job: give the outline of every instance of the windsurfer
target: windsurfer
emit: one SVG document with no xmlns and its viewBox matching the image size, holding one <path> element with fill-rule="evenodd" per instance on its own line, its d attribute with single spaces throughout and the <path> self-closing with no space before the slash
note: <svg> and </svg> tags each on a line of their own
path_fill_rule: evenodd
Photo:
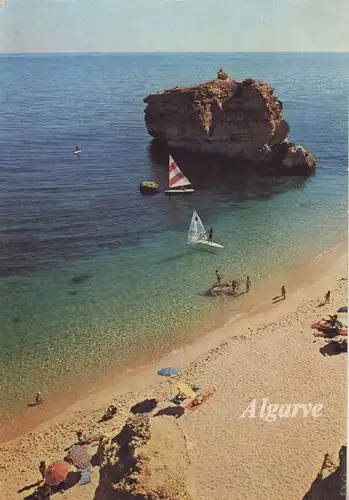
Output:
<svg viewBox="0 0 349 500">
<path fill-rule="evenodd" d="M 213 231 L 213 230 L 211 227 L 208 232 L 208 240 L 211 244 L 212 243 Z"/>
</svg>

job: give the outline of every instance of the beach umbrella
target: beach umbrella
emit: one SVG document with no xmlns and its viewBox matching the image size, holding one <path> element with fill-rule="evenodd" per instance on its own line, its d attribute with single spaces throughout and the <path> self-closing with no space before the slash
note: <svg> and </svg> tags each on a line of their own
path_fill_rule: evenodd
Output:
<svg viewBox="0 0 349 500">
<path fill-rule="evenodd" d="M 176 385 L 179 391 L 186 395 L 187 397 L 192 399 L 196 397 L 196 395 L 192 388 L 187 384 L 182 382 L 178 382 Z"/>
<path fill-rule="evenodd" d="M 47 467 L 45 474 L 45 483 L 51 486 L 60 484 L 61 482 L 65 480 L 68 474 L 69 470 L 69 464 L 64 461 L 56 461 Z"/>
<path fill-rule="evenodd" d="M 179 374 L 179 370 L 177 368 L 173 367 L 167 367 L 159 370 L 158 370 L 157 374 L 161 376 L 171 377 L 172 376 L 176 376 Z"/>
<path fill-rule="evenodd" d="M 339 308 L 337 312 L 340 313 L 347 313 L 348 311 L 348 310 L 347 306 L 342 306 L 344 307 Z"/>
<path fill-rule="evenodd" d="M 69 451 L 68 455 L 70 459 L 74 466 L 78 469 L 86 469 L 90 467 L 90 457 L 87 450 L 86 446 L 80 445 L 73 445 Z"/>
</svg>

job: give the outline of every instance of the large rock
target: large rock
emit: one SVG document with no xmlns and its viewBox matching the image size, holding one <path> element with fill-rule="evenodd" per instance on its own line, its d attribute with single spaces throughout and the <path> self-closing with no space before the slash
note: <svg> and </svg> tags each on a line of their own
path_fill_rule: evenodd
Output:
<svg viewBox="0 0 349 500">
<path fill-rule="evenodd" d="M 283 119 L 281 102 L 274 94 L 274 89 L 266 83 L 250 79 L 239 82 L 230 79 L 223 69 L 219 69 L 216 80 L 191 87 L 178 87 L 149 95 L 143 100 L 147 105 L 145 111 L 145 120 L 148 132 L 153 138 L 167 143 L 169 147 L 184 149 L 199 153 L 212 153 L 234 159 L 242 159 L 252 163 L 273 164 L 288 173 L 311 173 L 315 167 L 315 158 L 303 148 L 288 141 L 289 126 Z"/>
<path fill-rule="evenodd" d="M 347 498 L 346 493 L 347 448 L 345 444 L 339 449 L 338 458 L 326 453 L 323 462 L 319 471 L 309 490 L 302 499 L 305 500 L 343 500 Z"/>
<path fill-rule="evenodd" d="M 151 418 L 145 414 L 136 414 L 128 419 L 120 433 L 105 445 L 100 464 L 100 482 L 95 494 L 94 500 L 119 500 L 123 499 L 134 500 L 191 500 L 192 496 L 188 489 L 186 478 L 188 463 L 186 444 L 182 434 L 173 417 Z"/>
</svg>

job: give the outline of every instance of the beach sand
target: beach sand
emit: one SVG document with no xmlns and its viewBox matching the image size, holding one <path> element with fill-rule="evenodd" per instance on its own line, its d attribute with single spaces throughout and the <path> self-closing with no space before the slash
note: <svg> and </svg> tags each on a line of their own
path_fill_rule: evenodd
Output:
<svg viewBox="0 0 349 500">
<path fill-rule="evenodd" d="M 156 458 L 155 471 L 161 471 L 161 449 L 166 450 L 164 470 L 169 474 L 173 463 L 173 476 L 179 473 L 185 480 L 193 500 L 249 500 L 276 499 L 300 500 L 306 494 L 319 471 L 327 451 L 337 456 L 340 446 L 346 443 L 346 386 L 347 354 L 326 355 L 320 350 L 326 345 L 323 339 L 314 339 L 310 324 L 347 304 L 347 251 L 342 249 L 340 253 L 333 253 L 317 264 L 317 278 L 298 280 L 299 286 L 286 287 L 290 290 L 286 300 L 271 304 L 271 298 L 279 293 L 280 286 L 270 289 L 270 298 L 248 315 L 241 316 L 189 346 L 172 353 L 160 362 L 144 368 L 136 375 L 97 390 L 32 431 L 0 445 L 0 497 L 4 500 L 23 498 L 33 490 L 17 493 L 19 489 L 39 480 L 38 464 L 41 459 L 48 463 L 66 456 L 65 449 L 76 441 L 76 431 L 81 428 L 89 436 L 104 434 L 115 437 L 130 415 L 130 407 L 148 398 L 157 398 L 157 408 L 150 413 L 152 444 L 147 448 Z M 185 410 L 178 420 L 172 415 L 155 416 L 157 411 L 171 406 L 167 399 L 172 390 L 169 381 L 155 375 L 158 368 L 172 365 L 181 367 L 181 380 L 198 385 L 200 389 L 215 388 L 214 395 L 196 411 Z M 323 412 L 318 418 L 297 416 L 268 422 L 258 417 L 262 398 L 268 398 L 268 403 L 292 404 L 297 403 L 323 404 Z M 98 495 L 99 467 L 94 467 L 90 485 L 75 486 L 63 493 L 62 498 L 79 500 L 98 499 L 108 500 L 108 494 Z M 98 423 L 105 410 L 112 402 L 118 407 L 118 414 L 110 422 Z M 253 399 L 257 400 L 257 418 L 239 418 Z M 319 307 L 327 290 L 332 291 L 330 304 Z M 96 446 L 90 446 L 91 453 L 96 452 Z"/>
</svg>

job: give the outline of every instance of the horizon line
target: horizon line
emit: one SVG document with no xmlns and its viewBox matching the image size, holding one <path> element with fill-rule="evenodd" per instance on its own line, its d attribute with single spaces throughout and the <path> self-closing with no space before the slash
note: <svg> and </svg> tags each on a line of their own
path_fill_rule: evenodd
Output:
<svg viewBox="0 0 349 500">
<path fill-rule="evenodd" d="M 91 55 L 95 54 L 99 55 L 106 54 L 120 55 L 129 54 L 145 55 L 150 54 L 349 54 L 349 50 L 333 50 L 327 51 L 317 50 L 313 51 L 307 50 L 302 51 L 296 50 L 289 50 L 279 51 L 267 50 L 263 51 L 259 50 L 253 51 L 85 51 L 71 52 L 67 51 L 63 52 L 38 52 L 34 51 L 22 52 L 0 52 L 0 56 L 11 55 L 86 55 L 90 54 Z"/>
</svg>

